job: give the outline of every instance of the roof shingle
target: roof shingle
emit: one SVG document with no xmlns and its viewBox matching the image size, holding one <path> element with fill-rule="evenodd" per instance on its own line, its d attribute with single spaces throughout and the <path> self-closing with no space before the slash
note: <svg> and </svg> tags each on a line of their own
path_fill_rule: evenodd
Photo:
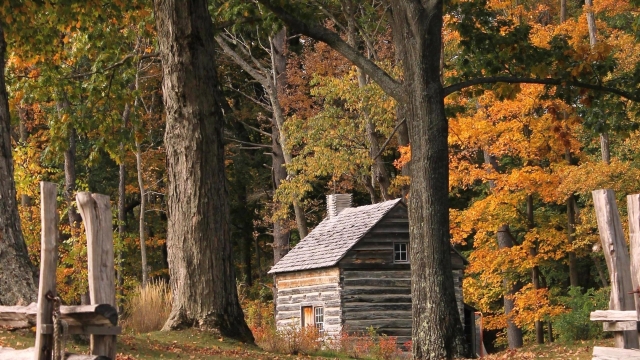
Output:
<svg viewBox="0 0 640 360">
<path fill-rule="evenodd" d="M 402 199 L 396 199 L 376 204 L 345 209 L 336 216 L 330 219 L 325 219 L 296 246 L 276 264 L 270 269 L 269 274 L 320 268 L 333 266 L 372 228 Z"/>
</svg>

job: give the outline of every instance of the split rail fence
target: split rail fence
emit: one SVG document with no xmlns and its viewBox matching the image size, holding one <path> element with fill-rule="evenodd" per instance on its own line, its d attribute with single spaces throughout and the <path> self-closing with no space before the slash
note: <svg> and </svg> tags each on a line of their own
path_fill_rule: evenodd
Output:
<svg viewBox="0 0 640 360">
<path fill-rule="evenodd" d="M 640 359 L 639 341 L 640 335 L 638 324 L 640 324 L 640 194 L 631 195 L 627 196 L 627 200 L 629 223 L 630 251 L 628 251 L 616 201 L 614 191 L 607 189 L 601 189 L 592 192 L 603 253 L 605 257 L 611 280 L 611 292 L 609 310 L 593 311 L 590 316 L 591 321 L 601 321 L 605 331 L 613 331 L 615 347 L 594 347 L 593 354 L 593 359 Z"/>
<path fill-rule="evenodd" d="M 0 328 L 16 329 L 36 327 L 35 347 L 21 350 L 0 347 L 0 360 L 107 360 L 116 358 L 116 336 L 121 333 L 115 299 L 115 277 L 112 214 L 108 196 L 83 192 L 77 194 L 76 199 L 78 209 L 82 217 L 87 237 L 88 277 L 90 301 L 91 305 L 69 306 L 62 305 L 56 291 L 57 245 L 59 237 L 57 203 L 57 187 L 54 183 L 41 182 L 41 256 L 38 301 L 27 306 L 0 306 Z M 90 355 L 79 355 L 66 353 L 64 347 L 66 336 L 75 334 L 90 335 Z"/>
</svg>

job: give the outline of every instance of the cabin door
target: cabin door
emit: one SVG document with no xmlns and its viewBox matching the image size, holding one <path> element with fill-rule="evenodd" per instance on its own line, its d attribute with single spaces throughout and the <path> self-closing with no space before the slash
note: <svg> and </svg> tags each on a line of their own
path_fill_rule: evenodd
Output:
<svg viewBox="0 0 640 360">
<path fill-rule="evenodd" d="M 315 325 L 314 324 L 314 320 L 313 307 L 309 306 L 305 306 L 301 308 L 301 313 L 302 311 L 301 317 L 302 327 L 311 326 Z"/>
</svg>

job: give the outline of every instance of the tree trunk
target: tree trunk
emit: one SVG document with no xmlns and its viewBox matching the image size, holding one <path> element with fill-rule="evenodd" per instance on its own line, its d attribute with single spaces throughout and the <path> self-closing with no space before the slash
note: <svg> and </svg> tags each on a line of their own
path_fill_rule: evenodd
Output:
<svg viewBox="0 0 640 360">
<path fill-rule="evenodd" d="M 507 317 L 507 335 L 508 345 L 510 349 L 515 349 L 523 346 L 523 342 L 522 331 L 509 316 L 514 307 L 514 302 L 511 297 L 521 288 L 516 284 L 512 284 L 510 280 L 505 276 L 503 279 L 503 286 L 505 287 L 504 304 L 505 314 Z M 503 225 L 498 230 L 497 238 L 499 249 L 510 248 L 514 246 L 508 225 Z"/>
<path fill-rule="evenodd" d="M 505 315 L 508 316 L 513 309 L 514 303 L 510 296 L 514 295 L 521 287 L 517 284 L 511 284 L 507 277 L 503 275 L 503 284 L 505 293 L 503 302 Z M 512 320 L 508 318 L 507 323 L 507 335 L 509 347 L 511 349 L 522 347 L 523 342 L 522 335 L 522 331 Z M 497 240 L 499 249 L 510 248 L 514 246 L 508 223 L 498 227 L 497 234 Z M 498 165 L 496 159 L 485 149 L 483 151 L 484 163 L 491 166 L 492 170 L 497 173 L 498 171 Z M 527 197 L 527 216 L 529 231 L 534 227 L 532 196 Z M 532 269 L 532 281 L 535 289 L 539 289 L 539 272 L 537 266 Z M 539 341 L 539 321 L 535 321 L 536 339 Z M 495 187 L 495 183 L 492 179 L 488 181 L 490 190 L 494 191 Z M 534 257 L 537 253 L 537 248 L 532 247 L 529 252 Z"/>
<path fill-rule="evenodd" d="M 29 121 L 29 111 L 27 108 L 20 106 L 18 110 L 19 116 L 19 136 L 21 145 L 25 146 L 28 139 L 29 133 L 27 127 L 27 121 Z M 21 194 L 20 204 L 24 207 L 28 207 L 32 206 L 32 200 L 30 196 L 26 194 Z M 31 214 L 29 211 L 28 215 L 28 219 L 31 220 Z"/>
<path fill-rule="evenodd" d="M 140 143 L 137 139 L 135 140 L 136 150 L 137 175 L 140 194 L 140 203 L 139 226 L 141 261 L 142 285 L 143 289 L 147 285 L 148 281 L 147 250 L 146 249 L 145 222 L 145 215 L 147 199 L 146 189 L 145 191 L 143 176 L 141 147 Z"/>
<path fill-rule="evenodd" d="M 123 284 L 122 264 L 123 260 L 122 251 L 122 245 L 124 241 L 126 229 L 126 179 L 125 156 L 126 154 L 124 145 L 124 141 L 121 141 L 119 146 L 120 156 L 119 175 L 118 198 L 118 238 L 121 246 L 116 248 L 117 253 L 116 266 L 117 270 L 116 277 L 116 289 L 119 294 L 119 298 L 123 298 L 122 286 Z M 125 132 L 126 130 L 130 115 L 130 106 L 127 102 L 122 116 L 123 122 L 122 127 Z M 118 301 L 118 308 L 121 309 L 121 305 Z"/>
<path fill-rule="evenodd" d="M 146 237 L 145 233 L 146 227 L 145 215 L 146 213 L 146 207 L 148 198 L 144 184 L 141 146 L 139 141 L 134 134 L 136 149 L 136 157 L 137 175 L 140 194 L 139 234 L 140 240 L 141 263 L 142 283 L 142 288 L 146 287 L 148 280 L 148 264 L 147 260 Z M 134 89 L 139 90 L 139 77 L 140 69 L 138 64 L 135 80 Z M 134 104 L 134 110 L 139 106 L 139 97 L 136 97 Z M 150 108 L 149 115 L 151 114 L 152 108 Z"/>
<path fill-rule="evenodd" d="M 229 207 L 225 184 L 223 133 L 224 120 L 217 94 L 220 90 L 215 66 L 214 29 L 206 0 L 154 0 L 154 11 L 163 68 L 163 96 L 166 113 L 166 125 L 165 142 L 167 151 L 168 203 L 168 226 L 167 241 L 169 266 L 173 296 L 173 308 L 163 330 L 195 326 L 216 332 L 224 336 L 253 343 L 253 336 L 246 323 L 238 299 L 229 228 Z"/>
<path fill-rule="evenodd" d="M 71 126 L 68 133 L 68 147 L 64 154 L 65 189 L 65 198 L 67 202 L 68 210 L 68 217 L 69 223 L 72 229 L 79 229 L 82 220 L 75 207 L 75 189 L 76 175 L 75 171 L 76 157 L 76 131 L 75 127 Z M 64 109 L 68 109 L 68 104 L 66 104 Z"/>
<path fill-rule="evenodd" d="M 284 131 L 284 126 L 285 116 L 280 101 L 280 96 L 283 94 L 286 83 L 286 59 L 285 55 L 286 35 L 286 28 L 283 28 L 270 39 L 272 54 L 272 78 L 267 80 L 268 83 L 266 87 L 269 94 L 270 100 L 273 110 L 273 122 L 278 131 L 272 132 L 272 138 L 279 144 L 272 150 L 281 152 L 284 164 L 289 165 L 292 163 L 292 156 L 286 148 L 286 137 Z M 305 214 L 301 204 L 298 200 L 294 200 L 293 205 L 296 223 L 301 240 L 308 235 L 308 229 Z M 285 170 L 285 176 L 294 176 Z M 283 255 L 288 251 L 288 245 L 286 251 Z"/>
<path fill-rule="evenodd" d="M 585 0 L 585 4 L 587 8 L 586 14 L 588 27 L 590 45 L 592 49 L 597 43 L 597 31 L 595 19 L 595 15 L 593 12 L 593 0 Z M 610 164 L 610 148 L 609 137 L 608 132 L 604 131 L 599 134 L 600 139 L 602 160 L 605 164 Z"/>
<path fill-rule="evenodd" d="M 23 238 L 20 218 L 18 213 L 10 133 L 10 120 L 8 102 L 4 76 L 6 44 L 2 25 L 0 21 L 0 305 L 26 305 L 36 300 L 37 294 L 37 286 L 35 270 L 28 256 L 27 248 Z"/>
<path fill-rule="evenodd" d="M 560 23 L 564 23 L 566 21 L 567 5 L 566 0 L 561 0 L 560 3 L 561 3 L 560 10 Z"/>
<path fill-rule="evenodd" d="M 278 138 L 279 131 L 277 126 L 272 126 L 272 162 L 273 174 L 274 192 L 278 189 L 282 181 L 286 180 L 287 174 L 285 167 L 284 158 Z M 278 219 L 273 222 L 273 238 L 274 265 L 289 252 L 289 242 L 290 232 L 283 219 Z"/>
<path fill-rule="evenodd" d="M 271 40 L 274 81 L 277 94 L 276 99 L 279 103 L 279 96 L 283 94 L 286 83 L 286 59 L 285 55 L 286 33 L 286 27 L 277 32 Z M 274 193 L 279 188 L 281 183 L 287 178 L 287 171 L 285 167 L 286 162 L 285 160 L 284 151 L 280 142 L 284 135 L 280 133 L 278 122 L 275 118 L 272 121 L 272 157 L 273 179 Z M 283 219 L 274 220 L 273 227 L 273 247 L 274 265 L 289 252 L 289 242 L 290 232 Z M 300 223 L 298 230 L 306 231 L 306 219 L 302 219 L 298 220 L 298 216 L 302 211 L 298 210 L 299 205 L 294 202 L 294 211 L 296 218 L 296 224 Z"/>
<path fill-rule="evenodd" d="M 412 155 L 411 165 L 412 179 L 409 207 L 412 285 L 412 303 L 413 323 L 412 327 L 413 355 L 415 359 L 434 359 L 449 358 L 466 355 L 466 345 L 456 304 L 450 254 L 448 190 L 448 124 L 444 110 L 444 94 L 440 77 L 440 52 L 442 37 L 442 20 L 443 4 L 441 0 L 429 1 L 428 7 L 418 3 L 395 0 L 391 2 L 393 17 L 393 31 L 398 32 L 406 45 L 403 64 L 405 84 L 406 112 Z"/>
<path fill-rule="evenodd" d="M 535 226 L 534 218 L 533 201 L 533 197 L 530 193 L 527 198 L 527 226 L 529 231 L 533 230 Z M 541 320 L 535 320 L 536 341 L 539 345 L 544 343 L 544 331 L 543 324 Z M 540 289 L 540 273 L 539 268 L 536 264 L 532 269 L 532 283 L 535 290 Z M 529 249 L 531 256 L 535 259 L 538 253 L 537 250 L 537 243 Z"/>
</svg>

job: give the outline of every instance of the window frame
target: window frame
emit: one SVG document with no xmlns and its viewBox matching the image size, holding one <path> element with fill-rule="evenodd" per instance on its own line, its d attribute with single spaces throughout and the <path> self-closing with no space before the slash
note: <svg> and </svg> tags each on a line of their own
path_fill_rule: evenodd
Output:
<svg viewBox="0 0 640 360">
<path fill-rule="evenodd" d="M 393 245 L 393 262 L 395 263 L 404 264 L 409 263 L 409 243 L 407 242 L 394 242 Z M 403 253 L 405 257 L 405 260 L 396 260 L 396 255 L 399 254 L 401 258 Z M 396 249 L 397 244 L 401 247 L 404 245 L 404 251 L 400 248 L 401 249 L 397 250 Z"/>
<path fill-rule="evenodd" d="M 314 325 L 316 329 L 317 328 L 321 335 L 324 331 L 324 307 L 322 306 L 315 306 L 314 308 L 313 306 L 314 316 Z M 320 322 L 317 320 L 321 320 Z M 317 311 L 320 310 L 320 312 Z"/>
<path fill-rule="evenodd" d="M 313 326 L 318 330 L 320 334 L 324 334 L 324 316 L 325 318 L 324 309 L 324 304 L 320 305 L 312 305 L 302 304 L 300 308 L 300 315 L 301 313 L 300 323 L 301 327 Z M 311 320 L 313 321 L 307 322 L 306 320 L 305 313 L 305 309 L 311 309 Z"/>
</svg>

